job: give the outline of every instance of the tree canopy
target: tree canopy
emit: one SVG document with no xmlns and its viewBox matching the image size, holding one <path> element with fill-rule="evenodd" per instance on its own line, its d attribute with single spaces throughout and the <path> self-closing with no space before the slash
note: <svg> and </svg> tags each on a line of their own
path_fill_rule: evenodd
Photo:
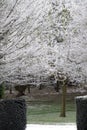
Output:
<svg viewBox="0 0 87 130">
<path fill-rule="evenodd" d="M 84 1 L 78 0 L 79 1 L 71 0 L 20 0 L 10 0 L 12 1 L 6 0 L 0 0 L 0 82 L 6 81 L 20 84 L 27 83 L 31 81 L 39 83 L 41 79 L 47 78 L 47 77 L 51 75 L 55 75 L 56 77 L 57 72 L 61 72 L 65 74 L 67 74 L 70 79 L 71 80 L 75 80 L 79 82 L 86 82 L 87 84 L 87 1 L 85 0 Z"/>
</svg>

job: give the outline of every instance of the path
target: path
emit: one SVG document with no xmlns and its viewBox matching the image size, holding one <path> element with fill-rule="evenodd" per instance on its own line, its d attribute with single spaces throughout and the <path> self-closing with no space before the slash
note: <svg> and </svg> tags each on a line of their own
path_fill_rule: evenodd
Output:
<svg viewBox="0 0 87 130">
<path fill-rule="evenodd" d="M 62 124 L 54 125 L 44 125 L 32 124 L 28 124 L 26 128 L 26 130 L 76 130 L 76 124 L 64 124 L 60 125 Z"/>
</svg>

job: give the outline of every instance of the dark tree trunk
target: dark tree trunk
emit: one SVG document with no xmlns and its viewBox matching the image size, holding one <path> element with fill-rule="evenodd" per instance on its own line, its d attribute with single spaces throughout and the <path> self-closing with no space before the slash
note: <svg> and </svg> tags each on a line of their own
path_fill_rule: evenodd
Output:
<svg viewBox="0 0 87 130">
<path fill-rule="evenodd" d="M 9 93 L 12 94 L 12 87 L 9 88 Z"/>
<path fill-rule="evenodd" d="M 64 83 L 62 86 L 62 102 L 61 100 L 62 103 L 61 108 L 61 112 L 60 117 L 66 117 L 66 85 Z"/>
<path fill-rule="evenodd" d="M 30 93 L 30 86 L 28 86 L 28 93 Z"/>
</svg>

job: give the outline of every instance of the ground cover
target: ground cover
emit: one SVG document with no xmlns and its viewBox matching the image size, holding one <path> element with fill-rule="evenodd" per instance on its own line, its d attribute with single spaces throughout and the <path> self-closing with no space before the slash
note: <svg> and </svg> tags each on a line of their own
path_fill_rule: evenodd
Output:
<svg viewBox="0 0 87 130">
<path fill-rule="evenodd" d="M 34 123 L 42 123 L 40 124 L 49 123 L 47 124 L 52 123 L 50 124 L 55 123 L 72 123 L 70 122 L 75 123 L 76 121 L 76 112 L 75 101 L 72 100 L 68 101 L 67 100 L 66 107 L 66 117 L 60 117 L 61 106 L 61 102 L 59 100 L 57 101 L 32 101 L 28 103 L 27 108 L 27 123 L 31 124 Z"/>
<path fill-rule="evenodd" d="M 32 124 L 46 124 L 69 123 L 75 123 L 76 121 L 76 110 L 75 97 L 80 95 L 81 96 L 87 94 L 87 92 L 79 88 L 75 89 L 77 88 L 69 88 L 67 89 L 67 93 L 66 98 L 67 96 L 66 105 L 66 117 L 60 117 L 61 105 L 61 97 L 62 93 L 60 89 L 60 92 L 54 92 L 56 91 L 52 88 L 45 88 L 41 90 L 37 89 L 39 88 L 35 88 L 30 90 L 32 91 L 29 93 L 26 91 L 25 95 L 21 97 L 18 98 L 24 98 L 26 100 L 27 106 L 27 123 Z M 15 98 L 17 94 L 17 92 L 15 91 L 12 92 L 12 94 L 9 94 L 9 91 L 6 91 L 5 93 L 5 97 L 3 97 L 7 99 L 10 98 Z"/>
</svg>

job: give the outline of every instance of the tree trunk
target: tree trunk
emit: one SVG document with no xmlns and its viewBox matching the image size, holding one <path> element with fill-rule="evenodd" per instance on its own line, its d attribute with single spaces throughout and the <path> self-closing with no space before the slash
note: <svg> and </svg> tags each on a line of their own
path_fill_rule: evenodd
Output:
<svg viewBox="0 0 87 130">
<path fill-rule="evenodd" d="M 62 87 L 62 99 L 61 104 L 62 102 L 61 107 L 61 112 L 60 117 L 66 117 L 66 86 L 63 82 Z"/>
<path fill-rule="evenodd" d="M 12 87 L 9 88 L 9 93 L 12 94 Z"/>
<path fill-rule="evenodd" d="M 30 93 L 30 86 L 28 86 L 28 93 Z"/>
</svg>

